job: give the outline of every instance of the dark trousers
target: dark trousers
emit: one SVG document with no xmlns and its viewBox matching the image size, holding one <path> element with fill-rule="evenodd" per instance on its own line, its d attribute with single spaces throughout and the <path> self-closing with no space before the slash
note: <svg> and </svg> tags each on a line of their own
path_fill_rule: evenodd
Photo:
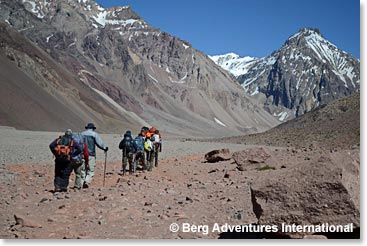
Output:
<svg viewBox="0 0 367 246">
<path fill-rule="evenodd" d="M 137 151 L 136 155 L 135 153 L 134 165 L 135 171 L 137 168 L 137 166 L 139 162 L 140 159 L 142 163 L 142 167 L 145 171 L 146 168 L 145 161 L 145 156 L 144 151 Z"/>
<path fill-rule="evenodd" d="M 126 172 L 127 162 L 129 162 L 129 171 L 130 173 L 135 172 L 133 165 L 133 162 L 134 154 L 131 152 L 127 153 L 126 152 L 126 157 L 123 152 L 122 165 L 123 173 L 125 173 Z"/>
<path fill-rule="evenodd" d="M 72 166 L 71 161 L 60 161 L 56 160 L 55 163 L 55 175 L 54 182 L 55 190 L 61 190 L 66 191 L 69 184 L 69 180 L 71 173 L 73 169 Z"/>
<path fill-rule="evenodd" d="M 153 165 L 155 154 L 155 152 L 153 151 L 146 151 L 146 157 L 147 165 L 147 169 L 148 171 L 152 171 Z"/>
</svg>

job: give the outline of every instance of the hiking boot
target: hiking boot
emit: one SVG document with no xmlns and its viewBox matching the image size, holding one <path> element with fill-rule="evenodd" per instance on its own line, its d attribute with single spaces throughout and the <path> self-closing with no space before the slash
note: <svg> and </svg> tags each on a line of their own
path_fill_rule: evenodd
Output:
<svg viewBox="0 0 367 246">
<path fill-rule="evenodd" d="M 89 184 L 88 184 L 85 182 L 84 181 L 83 188 L 89 188 Z"/>
<path fill-rule="evenodd" d="M 60 193 L 61 192 L 61 188 L 55 188 L 53 192 L 55 194 L 56 193 Z"/>
<path fill-rule="evenodd" d="M 81 188 L 79 187 L 73 187 L 73 191 L 76 192 L 81 190 Z"/>
</svg>

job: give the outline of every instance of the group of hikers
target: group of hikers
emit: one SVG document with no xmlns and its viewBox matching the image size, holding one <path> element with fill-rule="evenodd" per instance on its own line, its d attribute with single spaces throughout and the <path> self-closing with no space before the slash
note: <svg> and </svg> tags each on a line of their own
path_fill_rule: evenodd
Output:
<svg viewBox="0 0 367 246">
<path fill-rule="evenodd" d="M 105 152 L 105 165 L 107 158 L 107 153 L 109 149 L 96 131 L 96 126 L 92 123 L 88 123 L 85 129 L 82 133 L 73 133 L 71 129 L 67 129 L 63 135 L 52 141 L 49 147 L 55 158 L 55 165 L 54 192 L 66 192 L 68 188 L 70 175 L 74 170 L 75 174 L 75 181 L 73 189 L 78 190 L 89 187 L 95 174 L 96 160 L 96 146 Z M 162 135 L 154 126 L 150 128 L 143 126 L 137 137 L 133 138 L 130 130 L 126 131 L 123 138 L 119 144 L 119 147 L 122 151 L 122 175 L 126 174 L 127 165 L 129 162 L 129 173 L 132 174 L 136 172 L 139 164 L 142 170 L 152 171 L 153 165 L 158 166 L 158 154 L 162 149 Z"/>
</svg>

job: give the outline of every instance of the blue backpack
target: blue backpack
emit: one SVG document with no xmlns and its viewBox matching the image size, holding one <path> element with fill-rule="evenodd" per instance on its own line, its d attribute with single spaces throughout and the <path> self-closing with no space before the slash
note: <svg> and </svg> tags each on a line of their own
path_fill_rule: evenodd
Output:
<svg viewBox="0 0 367 246">
<path fill-rule="evenodd" d="M 80 134 L 75 134 L 75 132 L 72 136 L 73 142 L 74 142 L 74 146 L 79 146 L 82 151 L 79 155 L 74 155 L 72 152 L 71 155 L 71 160 L 77 162 L 81 162 L 83 158 L 84 143 L 83 138 Z M 74 152 L 75 150 L 76 149 L 71 150 Z"/>
<path fill-rule="evenodd" d="M 138 151 L 144 151 L 144 144 L 145 140 L 144 137 L 140 136 L 137 136 L 134 140 L 136 144 L 137 150 Z"/>
</svg>

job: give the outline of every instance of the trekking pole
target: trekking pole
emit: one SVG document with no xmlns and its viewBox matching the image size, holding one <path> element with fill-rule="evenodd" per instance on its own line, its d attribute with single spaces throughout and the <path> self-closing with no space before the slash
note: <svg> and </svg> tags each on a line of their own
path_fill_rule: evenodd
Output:
<svg viewBox="0 0 367 246">
<path fill-rule="evenodd" d="M 103 184 L 103 188 L 105 185 L 106 171 L 106 166 L 107 156 L 107 152 L 105 152 L 105 156 L 104 171 L 104 175 Z"/>
</svg>

